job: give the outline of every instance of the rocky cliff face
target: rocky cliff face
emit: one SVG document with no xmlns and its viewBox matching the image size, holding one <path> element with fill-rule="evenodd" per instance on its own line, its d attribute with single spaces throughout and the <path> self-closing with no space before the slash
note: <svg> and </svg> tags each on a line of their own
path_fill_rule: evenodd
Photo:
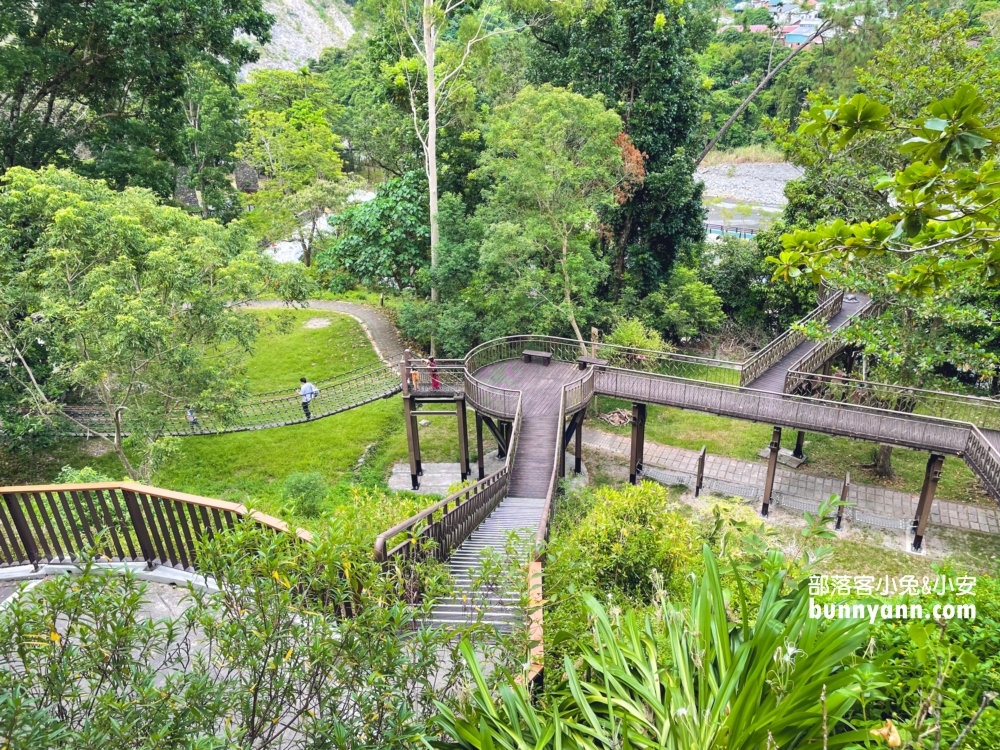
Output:
<svg viewBox="0 0 1000 750">
<path fill-rule="evenodd" d="M 298 70 L 311 59 L 317 58 L 323 49 L 329 47 L 343 47 L 354 31 L 347 14 L 348 8 L 337 0 L 265 0 L 264 9 L 275 16 L 271 42 L 262 49 L 260 59 L 257 63 L 245 67 L 241 73 L 244 78 L 252 68 L 267 68 L 287 70 Z"/>
</svg>

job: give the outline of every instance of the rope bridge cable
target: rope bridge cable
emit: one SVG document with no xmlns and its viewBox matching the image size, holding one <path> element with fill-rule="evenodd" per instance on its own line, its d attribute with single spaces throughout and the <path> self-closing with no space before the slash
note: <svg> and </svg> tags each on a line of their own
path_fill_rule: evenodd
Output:
<svg viewBox="0 0 1000 750">
<path fill-rule="evenodd" d="M 190 422 L 183 407 L 178 407 L 168 418 L 168 424 L 164 434 L 174 436 L 205 435 L 263 429 L 308 422 L 297 387 L 252 394 L 234 413 L 221 415 L 195 411 L 196 422 Z M 400 375 L 396 365 L 400 358 L 401 353 L 390 355 L 379 361 L 315 383 L 318 393 L 309 403 L 311 420 L 326 417 L 391 396 L 401 391 Z M 61 406 L 61 412 L 68 417 L 55 419 L 58 432 L 67 437 L 113 436 L 115 429 L 113 417 L 102 407 L 91 404 Z M 123 435 L 128 435 L 128 412 L 122 411 Z"/>
</svg>

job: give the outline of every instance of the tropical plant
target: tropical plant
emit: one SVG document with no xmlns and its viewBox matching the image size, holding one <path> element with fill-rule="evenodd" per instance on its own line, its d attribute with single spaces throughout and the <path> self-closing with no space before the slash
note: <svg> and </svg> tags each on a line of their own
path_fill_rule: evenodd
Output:
<svg viewBox="0 0 1000 750">
<path fill-rule="evenodd" d="M 461 648 L 477 683 L 468 710 L 461 714 L 439 702 L 437 723 L 447 738 L 433 744 L 440 748 L 574 748 L 623 747 L 681 750 L 758 750 L 765 747 L 801 748 L 823 741 L 825 747 L 844 747 L 868 738 L 865 731 L 844 726 L 843 719 L 859 699 L 851 657 L 867 640 L 868 624 L 854 620 L 823 621 L 810 618 L 808 588 L 803 582 L 783 596 L 784 570 L 775 571 L 769 578 L 756 616 L 752 619 L 744 605 L 740 622 L 731 621 L 716 556 L 704 549 L 705 573 L 695 581 L 689 607 L 679 606 L 663 596 L 654 615 L 611 615 L 591 596 L 587 603 L 594 622 L 590 634 L 581 640 L 578 662 L 566 657 L 557 683 L 546 691 L 544 705 L 534 705 L 525 686 L 511 678 L 495 696 L 490 692 L 468 641 Z M 736 599 L 744 602 L 741 578 L 737 577 Z"/>
</svg>

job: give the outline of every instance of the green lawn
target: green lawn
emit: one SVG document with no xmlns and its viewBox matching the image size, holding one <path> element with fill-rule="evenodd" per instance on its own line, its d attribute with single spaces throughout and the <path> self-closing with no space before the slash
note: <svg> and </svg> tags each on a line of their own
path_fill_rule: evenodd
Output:
<svg viewBox="0 0 1000 750">
<path fill-rule="evenodd" d="M 757 453 L 770 442 L 772 426 L 667 407 L 652 406 L 648 410 L 646 436 L 648 441 L 694 450 L 707 446 L 708 453 L 746 460 L 759 460 Z M 808 432 L 804 449 L 809 461 L 802 470 L 829 476 L 841 476 L 847 471 L 851 471 L 852 481 L 886 486 L 918 494 L 922 484 L 928 454 L 897 447 L 893 452 L 893 464 L 897 477 L 892 480 L 879 479 L 867 465 L 872 463 L 875 444 Z M 990 499 L 977 489 L 975 476 L 962 460 L 956 457 L 948 457 L 945 461 L 936 497 L 959 501 L 993 503 Z M 616 408 L 631 409 L 630 403 L 601 397 L 598 405 L 603 413 Z M 783 430 L 782 447 L 794 449 L 796 437 L 795 430 Z M 627 435 L 630 427 L 617 427 L 595 422 L 598 428 Z"/>
<path fill-rule="evenodd" d="M 334 488 L 331 503 L 351 499 L 352 489 L 361 486 L 385 488 L 385 479 L 393 464 L 406 461 L 407 451 L 401 399 L 397 396 L 306 424 L 229 434 L 180 438 L 180 452 L 152 477 L 155 486 L 238 502 L 285 518 L 289 516 L 281 497 L 281 484 L 290 473 L 298 471 L 320 471 Z M 359 324 L 351 317 L 328 311 L 270 310 L 248 313 L 261 316 L 269 325 L 248 362 L 247 373 L 253 391 L 296 387 L 303 373 L 315 382 L 376 361 L 376 356 Z M 44 453 L 30 470 L 22 468 L 9 482 L 38 482 L 51 480 L 62 466 L 90 467 L 110 477 L 124 477 L 124 471 L 114 454 L 95 455 L 102 447 L 101 441 L 65 440 Z M 457 462 L 456 418 L 450 417 L 429 417 L 431 424 L 421 428 L 422 460 Z M 305 322 L 317 318 L 328 318 L 332 323 L 325 328 L 304 328 Z M 475 462 L 474 419 L 469 414 L 469 442 Z M 363 454 L 366 460 L 357 472 L 354 467 Z M 420 498 L 420 507 L 431 502 L 431 498 Z"/>
</svg>

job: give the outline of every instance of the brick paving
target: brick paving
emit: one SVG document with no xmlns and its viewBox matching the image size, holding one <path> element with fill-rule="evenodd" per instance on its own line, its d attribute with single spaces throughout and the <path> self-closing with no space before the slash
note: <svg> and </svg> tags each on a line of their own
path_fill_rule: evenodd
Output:
<svg viewBox="0 0 1000 750">
<path fill-rule="evenodd" d="M 918 495 L 886 488 L 852 482 L 849 500 L 861 510 L 889 518 L 910 519 L 914 518 Z M 1000 533 L 1000 512 L 996 509 L 973 504 L 935 499 L 929 521 L 934 524 L 989 533 Z M 814 476 L 779 465 L 776 472 L 774 492 L 818 502 L 841 492 L 843 479 Z M 704 476 L 719 481 L 756 488 L 758 497 L 762 494 L 766 471 L 766 464 L 729 458 L 707 454 Z M 698 452 L 646 441 L 644 453 L 645 465 L 683 474 L 696 475 Z M 582 433 L 585 447 L 627 457 L 630 453 L 630 437 L 589 428 Z"/>
</svg>

